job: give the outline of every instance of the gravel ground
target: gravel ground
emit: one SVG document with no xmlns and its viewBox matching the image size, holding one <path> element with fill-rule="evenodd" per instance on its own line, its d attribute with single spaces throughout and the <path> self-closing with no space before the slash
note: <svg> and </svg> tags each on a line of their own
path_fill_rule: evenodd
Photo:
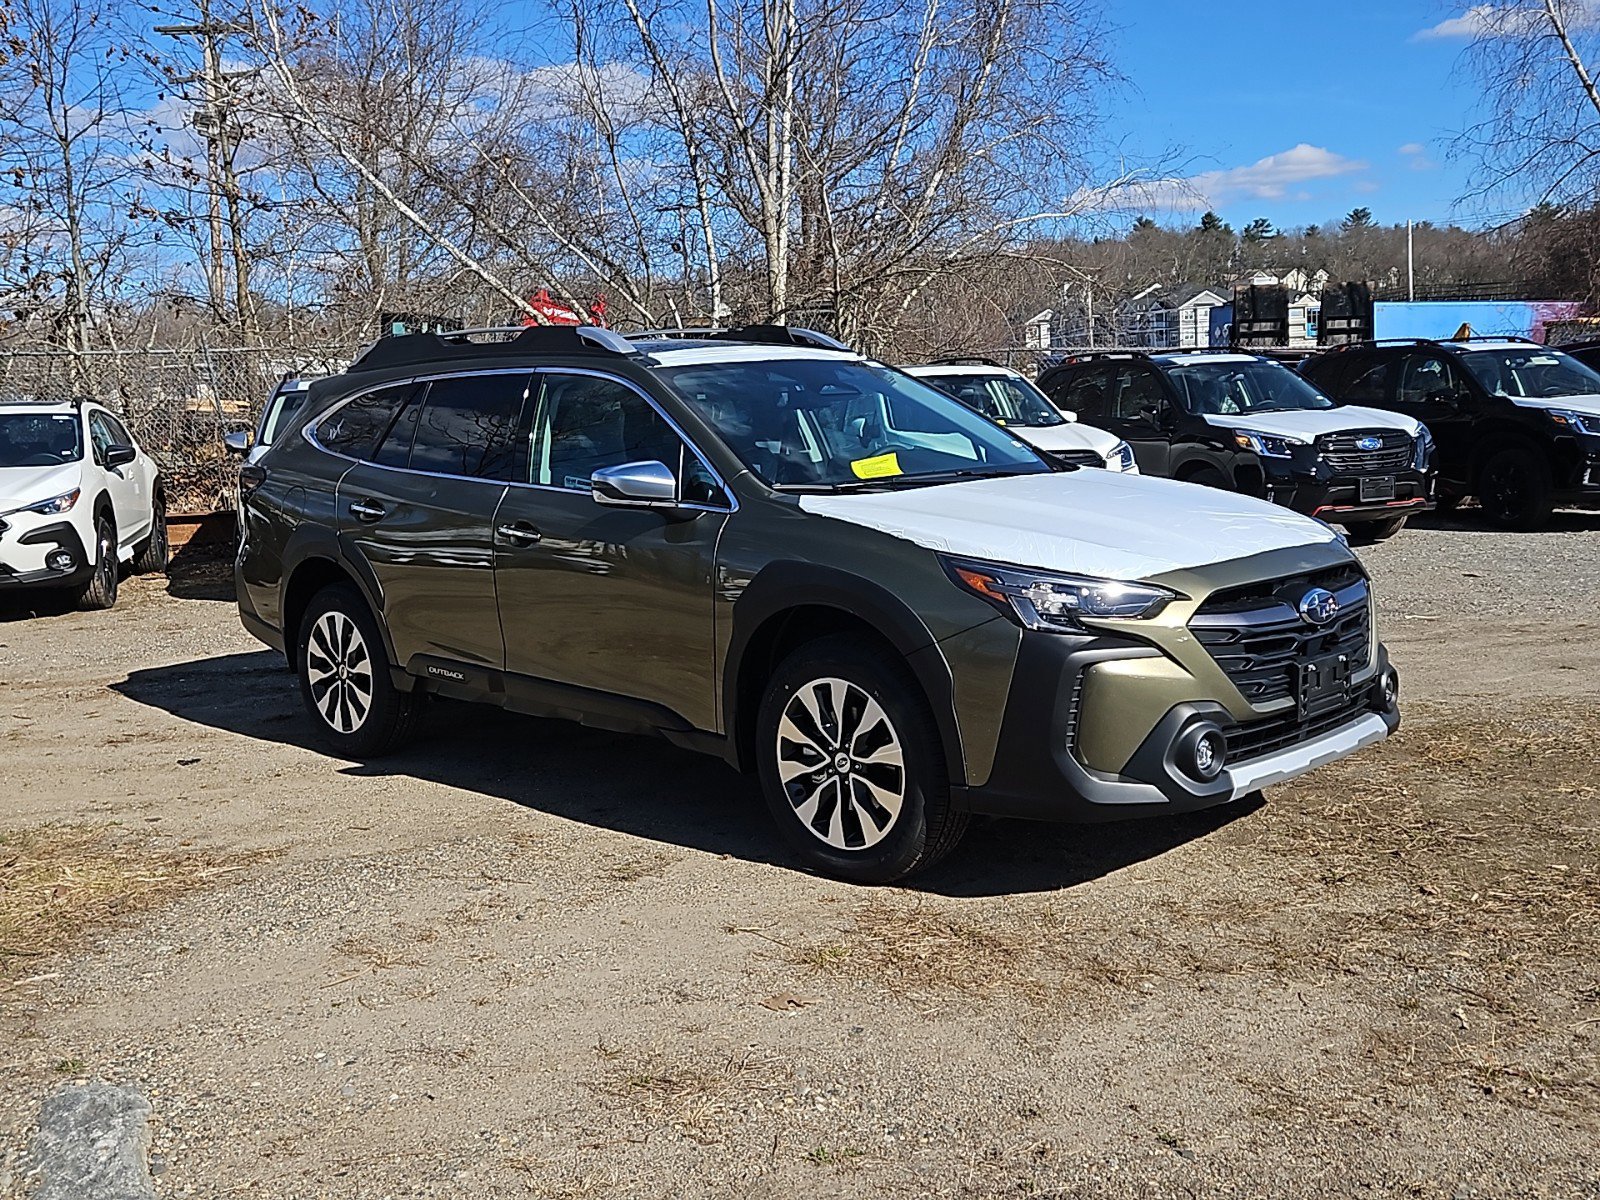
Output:
<svg viewBox="0 0 1600 1200">
<path fill-rule="evenodd" d="M 103 824 L 104 854 L 143 880 L 187 882 L 81 932 L 63 955 L 0 959 L 0 1196 L 53 1086 L 76 1079 L 134 1086 L 152 1103 L 152 1163 L 160 1196 L 916 1196 L 1572 1196 L 1600 1194 L 1600 800 L 1596 781 L 1600 516 L 1571 514 L 1552 534 L 1506 535 L 1437 520 L 1365 551 L 1409 701 L 1401 736 L 1250 806 L 1178 820 L 1084 829 L 981 823 L 951 862 L 906 888 L 859 889 L 801 873 L 777 846 L 747 780 L 665 744 L 442 704 L 417 747 L 372 767 L 336 761 L 310 747 L 291 675 L 237 627 L 220 564 L 181 564 L 170 585 L 130 580 L 118 610 L 0 622 L 0 837 Z"/>
</svg>

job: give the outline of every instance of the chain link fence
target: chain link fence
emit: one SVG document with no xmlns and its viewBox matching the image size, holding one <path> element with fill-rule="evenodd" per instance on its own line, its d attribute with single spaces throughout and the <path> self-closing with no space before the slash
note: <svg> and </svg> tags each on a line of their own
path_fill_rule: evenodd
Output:
<svg viewBox="0 0 1600 1200">
<path fill-rule="evenodd" d="M 0 402 L 94 400 L 121 416 L 143 449 L 157 461 L 165 476 L 169 509 L 174 512 L 210 512 L 232 507 L 238 462 L 225 451 L 222 437 L 229 431 L 253 428 L 267 398 L 286 375 L 324 375 L 343 369 L 350 359 L 347 351 L 324 348 L 201 348 L 87 352 L 78 354 L 47 348 L 0 348 Z"/>
</svg>

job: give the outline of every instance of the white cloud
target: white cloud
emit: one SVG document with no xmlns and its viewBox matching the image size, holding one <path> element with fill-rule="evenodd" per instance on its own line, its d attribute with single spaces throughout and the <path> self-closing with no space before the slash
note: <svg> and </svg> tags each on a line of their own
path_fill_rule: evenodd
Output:
<svg viewBox="0 0 1600 1200">
<path fill-rule="evenodd" d="M 1368 164 L 1307 143 L 1300 144 L 1247 165 L 1201 173 L 1183 178 L 1167 178 L 1121 183 L 1087 198 L 1087 206 L 1096 210 L 1150 210 L 1195 211 L 1239 199 L 1281 200 L 1289 196 L 1291 187 L 1317 180 L 1333 178 L 1364 170 Z"/>
<path fill-rule="evenodd" d="M 1413 35 L 1412 41 L 1447 40 L 1469 40 L 1484 37 L 1521 37 L 1548 32 L 1547 15 L 1542 4 L 1524 2 L 1507 4 L 1474 4 L 1456 16 L 1444 20 Z M 1558 13 L 1565 17 L 1570 29 L 1589 29 L 1600 27 L 1600 0 L 1569 0 L 1558 6 Z"/>
<path fill-rule="evenodd" d="M 1423 144 L 1418 142 L 1409 142 L 1398 147 L 1397 153 L 1404 156 L 1418 156 L 1425 153 L 1425 148 Z"/>
</svg>

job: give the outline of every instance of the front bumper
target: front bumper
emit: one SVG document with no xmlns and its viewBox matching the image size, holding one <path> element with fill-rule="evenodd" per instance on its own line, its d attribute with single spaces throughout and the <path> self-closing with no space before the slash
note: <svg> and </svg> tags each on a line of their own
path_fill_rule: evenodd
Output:
<svg viewBox="0 0 1600 1200">
<path fill-rule="evenodd" d="M 1329 522 L 1378 519 L 1430 511 L 1435 507 L 1436 472 L 1411 470 L 1393 473 L 1393 498 L 1377 500 L 1362 499 L 1362 477 L 1331 474 L 1325 467 L 1310 471 L 1275 465 L 1265 472 L 1264 495 L 1270 501 Z"/>
<path fill-rule="evenodd" d="M 53 521 L 23 526 L 14 516 L 0 522 L 5 528 L 0 530 L 0 591 L 29 587 L 68 588 L 87 581 L 93 573 L 94 563 L 76 527 L 69 521 Z M 52 565 L 52 559 L 64 554 L 71 556 L 71 566 Z"/>
<path fill-rule="evenodd" d="M 1349 705 L 1326 717 L 1301 721 L 1291 713 L 1240 720 L 1230 708 L 1201 694 L 1207 689 L 1155 649 L 1122 640 L 1030 634 L 1020 648 L 993 769 L 986 784 L 965 790 L 966 807 L 979 814 L 1056 821 L 1096 822 L 1188 812 L 1226 804 L 1265 787 L 1288 781 L 1381 740 L 1399 726 L 1399 710 L 1383 690 L 1386 674 L 1397 692 L 1398 680 L 1380 646 L 1375 663 L 1352 685 Z M 1111 719 L 1148 730 L 1124 763 L 1114 771 L 1096 768 L 1085 727 L 1109 714 L 1088 711 L 1096 705 L 1118 707 Z M 1205 781 L 1186 771 L 1186 748 L 1201 729 L 1218 730 L 1228 745 L 1227 763 L 1216 777 Z M 1092 687 L 1095 674 L 1115 673 L 1114 686 Z M 1188 690 L 1189 697 L 1167 705 L 1167 700 Z"/>
</svg>

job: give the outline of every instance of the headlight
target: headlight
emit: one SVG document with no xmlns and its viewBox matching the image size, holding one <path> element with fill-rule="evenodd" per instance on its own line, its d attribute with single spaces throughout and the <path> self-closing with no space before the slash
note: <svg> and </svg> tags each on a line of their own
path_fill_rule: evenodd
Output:
<svg viewBox="0 0 1600 1200">
<path fill-rule="evenodd" d="M 1178 593 L 1151 585 L 997 566 L 986 562 L 945 557 L 941 561 L 956 584 L 990 603 L 1029 629 L 1048 631 L 1083 631 L 1080 618 L 1147 619 L 1156 616 Z"/>
<path fill-rule="evenodd" d="M 1119 441 L 1106 458 L 1106 466 L 1108 470 L 1127 472 L 1134 470 L 1135 460 L 1134 453 L 1130 445 L 1124 441 Z"/>
<path fill-rule="evenodd" d="M 1600 436 L 1600 415 L 1552 409 L 1547 411 L 1551 420 L 1561 427 L 1574 432 L 1591 436 Z"/>
<path fill-rule="evenodd" d="M 1415 441 L 1413 466 L 1416 471 L 1427 471 L 1434 447 L 1434 442 L 1428 429 L 1423 425 Z"/>
<path fill-rule="evenodd" d="M 74 489 L 53 498 L 27 507 L 23 510 L 44 515 L 55 515 L 69 511 L 73 508 L 80 495 L 80 490 Z"/>
<path fill-rule="evenodd" d="M 1308 444 L 1277 435 L 1262 434 L 1247 430 L 1234 430 L 1232 435 L 1235 445 L 1240 449 L 1252 451 L 1262 457 L 1275 458 L 1290 458 L 1294 447 Z"/>
</svg>

